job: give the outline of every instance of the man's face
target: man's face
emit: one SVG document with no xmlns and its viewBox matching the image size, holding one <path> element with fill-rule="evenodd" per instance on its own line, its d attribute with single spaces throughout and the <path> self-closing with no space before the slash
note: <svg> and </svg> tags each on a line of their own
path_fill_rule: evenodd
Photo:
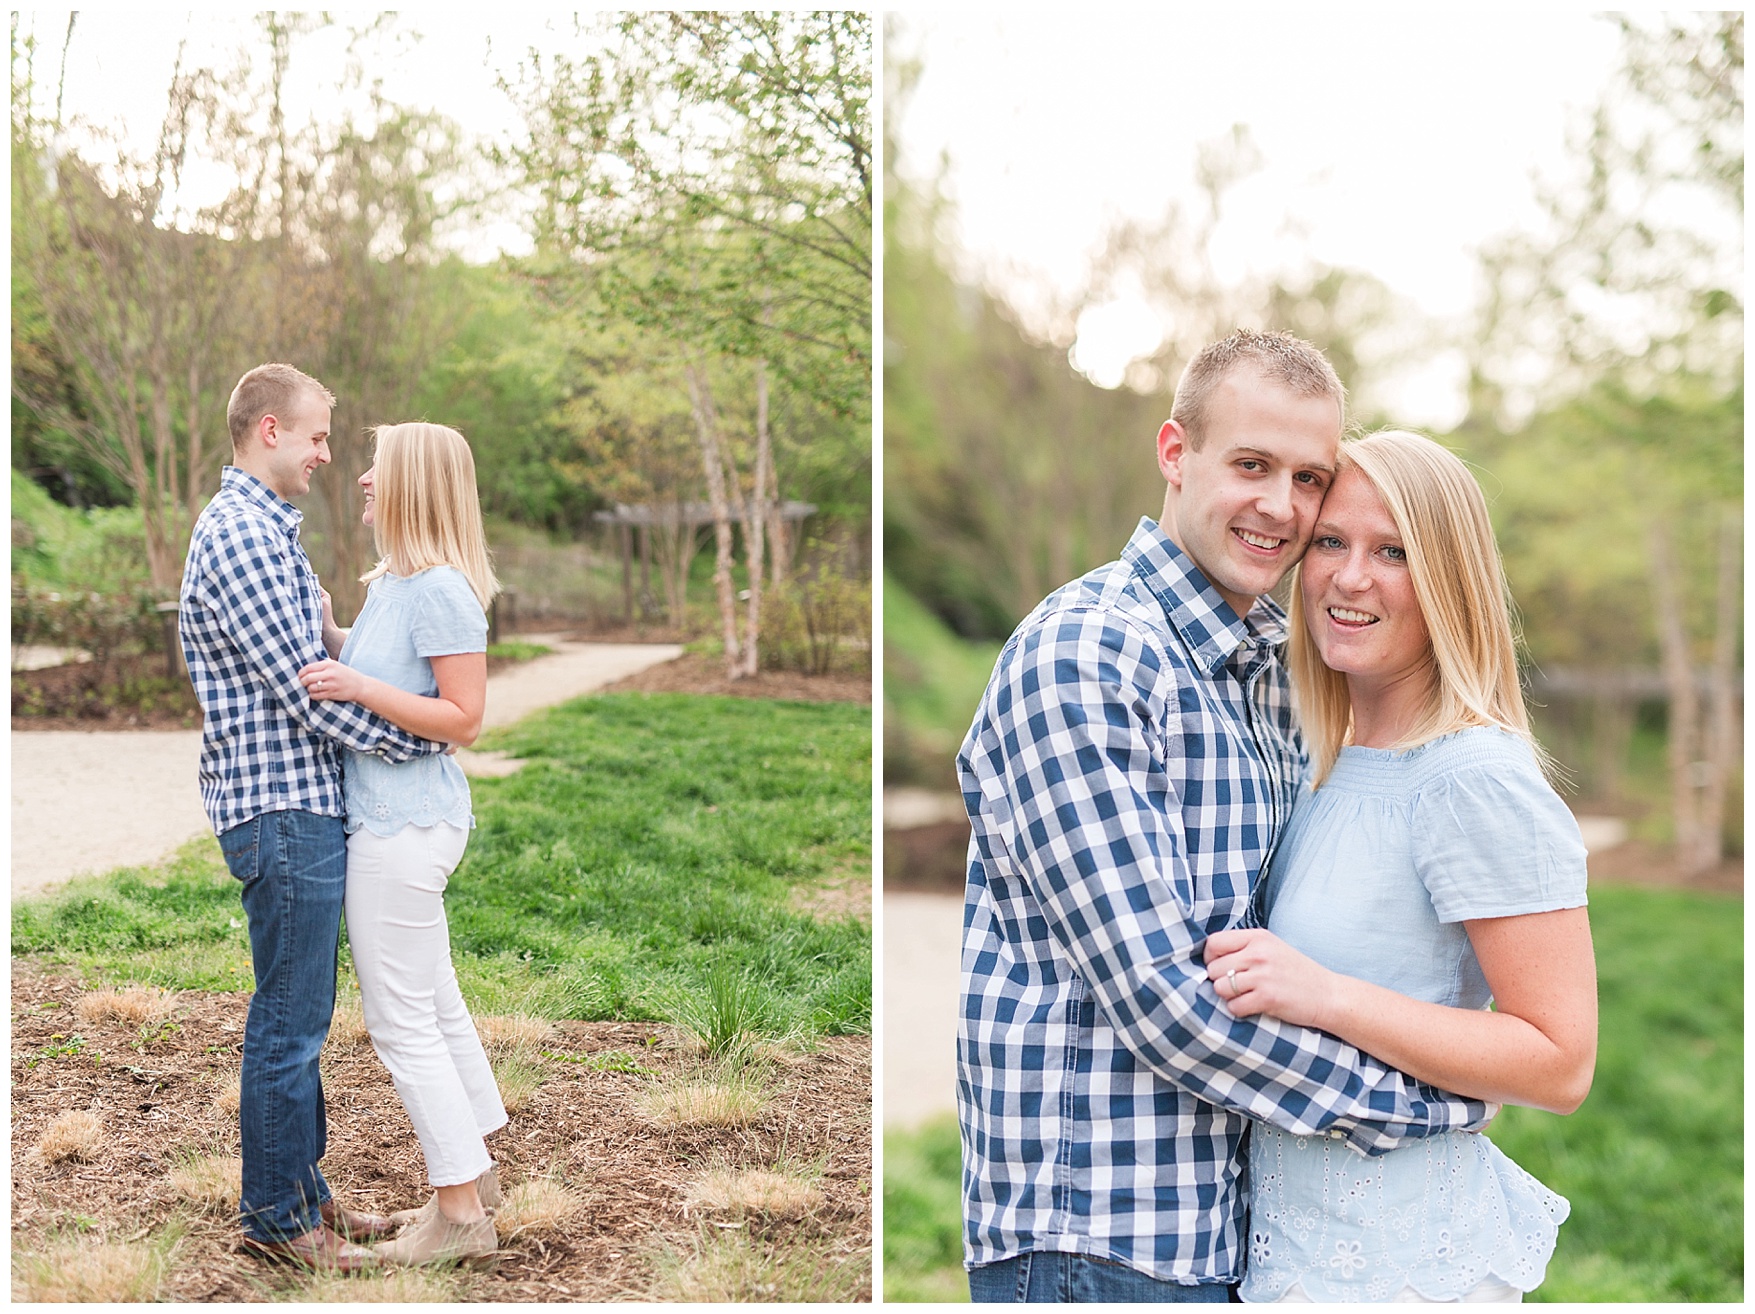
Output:
<svg viewBox="0 0 1755 1314">
<path fill-rule="evenodd" d="M 317 468 L 331 460 L 328 444 L 331 411 L 322 398 L 312 393 L 304 393 L 284 414 L 265 416 L 261 426 L 266 430 L 272 420 L 275 441 L 269 449 L 267 483 L 283 498 L 289 499 L 308 493 L 312 474 Z"/>
<path fill-rule="evenodd" d="M 1214 390 L 1208 405 L 1201 448 L 1194 451 L 1180 423 L 1166 422 L 1158 438 L 1159 466 L 1168 483 L 1163 527 L 1240 617 L 1248 612 L 1258 596 L 1270 590 L 1305 553 L 1325 492 L 1334 475 L 1340 436 L 1340 410 L 1333 398 L 1301 396 L 1245 367 L 1233 370 Z"/>
</svg>

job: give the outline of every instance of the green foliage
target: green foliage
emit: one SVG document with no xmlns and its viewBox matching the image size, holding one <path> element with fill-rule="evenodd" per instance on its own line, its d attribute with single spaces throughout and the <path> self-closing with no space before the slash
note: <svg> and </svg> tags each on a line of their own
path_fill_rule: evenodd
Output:
<svg viewBox="0 0 1755 1314">
<path fill-rule="evenodd" d="M 1658 644 L 1649 618 L 1653 589 L 1647 532 L 1654 516 L 1669 520 L 1683 565 L 1684 611 L 1693 632 L 1711 634 L 1720 511 L 1741 500 L 1743 399 L 1741 387 L 1724 394 L 1698 379 L 1674 378 L 1662 393 L 1637 392 L 1611 376 L 1582 395 L 1539 415 L 1513 434 L 1473 425 L 1458 431 L 1450 440 L 1481 472 L 1513 595 L 1520 607 L 1531 658 L 1539 663 L 1599 666 L 1656 665 Z M 1695 660 L 1708 659 L 1704 645 Z"/>
<path fill-rule="evenodd" d="M 1712 896 L 1614 886 L 1592 890 L 1591 917 L 1598 962 L 1601 1023 L 1596 1085 L 1581 1110 L 1566 1118 L 1522 1108 L 1506 1109 L 1489 1133 L 1509 1156 L 1572 1203 L 1547 1277 L 1531 1301 L 1741 1301 L 1743 1297 L 1743 938 L 1741 902 Z M 885 1298 L 892 1300 L 948 1300 L 967 1295 L 961 1269 L 960 1149 L 955 1123 L 947 1119 L 914 1132 L 885 1134 Z"/>
<path fill-rule="evenodd" d="M 818 676 L 841 670 L 871 670 L 872 602 L 870 580 L 845 573 L 839 554 L 822 553 L 811 569 L 795 574 L 779 590 L 766 593 L 764 599 L 765 616 L 761 633 L 762 664 L 769 668 L 798 670 Z"/>
<path fill-rule="evenodd" d="M 146 565 L 141 515 L 137 509 L 120 507 L 77 511 L 53 501 L 48 493 L 15 467 L 11 472 L 12 574 L 15 586 L 114 594 L 145 590 L 151 580 Z"/>
<path fill-rule="evenodd" d="M 624 317 L 698 351 L 769 361 L 785 389 L 808 397 L 840 418 L 869 415 L 872 172 L 870 115 L 871 16 L 861 12 L 812 13 L 655 13 L 606 16 L 593 27 L 594 50 L 584 57 L 533 54 L 509 91 L 524 112 L 530 135 L 509 151 L 510 161 L 540 197 L 537 222 L 538 251 L 617 255 L 592 272 L 596 291 Z"/>
<path fill-rule="evenodd" d="M 472 782 L 478 828 L 447 893 L 456 969 L 472 1004 L 489 1012 L 520 1011 L 551 1017 L 669 1019 L 679 997 L 709 998 L 715 971 L 740 973 L 758 993 L 732 1011 L 777 1033 L 857 1033 L 870 1029 L 870 929 L 855 920 L 822 921 L 791 909 L 793 887 L 871 860 L 869 711 L 862 707 L 671 696 L 614 695 L 579 700 L 490 737 L 529 763 L 517 776 Z M 188 845 L 168 866 L 75 882 L 57 895 L 13 903 L 13 951 L 73 961 L 94 976 L 184 988 L 247 989 L 250 958 L 236 890 L 211 838 Z"/>
<path fill-rule="evenodd" d="M 1003 637 L 1048 591 L 1118 553 L 1140 516 L 1159 514 L 1163 488 L 1154 471 L 1152 440 L 1168 409 L 1164 401 L 1095 387 L 1067 366 L 1064 348 L 1028 341 L 1001 305 L 983 291 L 957 283 L 931 235 L 936 221 L 929 201 L 892 179 L 886 205 L 884 288 L 884 565 L 912 594 L 966 637 Z"/>
<path fill-rule="evenodd" d="M 1001 648 L 1000 642 L 961 640 L 909 593 L 898 579 L 886 575 L 884 590 L 884 695 L 886 783 L 919 785 L 955 792 L 953 757 L 971 722 Z"/>
</svg>

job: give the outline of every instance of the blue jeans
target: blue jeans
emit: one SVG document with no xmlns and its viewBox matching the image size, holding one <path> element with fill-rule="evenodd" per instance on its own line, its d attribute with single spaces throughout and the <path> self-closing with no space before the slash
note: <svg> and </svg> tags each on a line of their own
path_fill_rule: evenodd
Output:
<svg viewBox="0 0 1755 1314">
<path fill-rule="evenodd" d="M 319 1224 L 318 1210 L 332 1194 L 317 1166 L 326 1149 L 326 1116 L 318 1061 L 334 1012 L 339 932 L 346 880 L 346 840 L 342 819 L 291 810 L 265 813 L 222 834 L 218 840 L 231 873 L 241 881 L 256 983 L 245 1030 L 240 1093 L 242 1156 L 241 1220 L 248 1236 L 273 1242 L 305 1234 Z"/>
<path fill-rule="evenodd" d="M 969 1270 L 971 1301 L 978 1303 L 1060 1303 L 1081 1302 L 1151 1303 L 1174 1302 L 1227 1303 L 1232 1299 L 1233 1285 L 1219 1283 L 1187 1285 L 1156 1279 L 1119 1263 L 1084 1255 L 1054 1252 L 1031 1252 Z"/>
</svg>

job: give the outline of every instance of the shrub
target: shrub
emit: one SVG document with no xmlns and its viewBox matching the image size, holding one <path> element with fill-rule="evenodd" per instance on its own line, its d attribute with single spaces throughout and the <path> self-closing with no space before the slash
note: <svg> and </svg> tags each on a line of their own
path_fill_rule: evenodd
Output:
<svg viewBox="0 0 1755 1314">
<path fill-rule="evenodd" d="M 847 574 L 840 552 L 824 553 L 809 567 L 768 595 L 760 638 L 762 665 L 770 669 L 798 670 L 813 675 L 828 675 L 838 670 L 867 672 L 871 671 L 872 593 L 870 578 Z"/>
</svg>

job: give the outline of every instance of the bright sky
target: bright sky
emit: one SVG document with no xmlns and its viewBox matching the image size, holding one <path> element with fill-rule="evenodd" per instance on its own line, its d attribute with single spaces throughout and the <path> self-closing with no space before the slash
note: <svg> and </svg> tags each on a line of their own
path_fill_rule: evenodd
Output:
<svg viewBox="0 0 1755 1314">
<path fill-rule="evenodd" d="M 510 100 L 495 87 L 495 72 L 510 73 L 528 48 L 578 50 L 568 9 L 545 14 L 513 6 L 503 10 L 406 10 L 389 35 L 363 45 L 370 75 L 381 78 L 385 96 L 394 103 L 438 110 L 457 122 L 469 137 L 494 140 L 518 130 L 520 119 Z M 266 66 L 266 44 L 255 21 L 246 13 L 110 10 L 80 10 L 67 51 L 64 116 L 125 137 L 140 151 L 155 144 L 180 43 L 187 41 L 183 64 L 230 68 L 235 50 L 250 45 L 259 69 Z M 303 124 L 315 112 L 323 118 L 340 92 L 350 24 L 364 25 L 372 16 L 362 11 L 341 11 L 336 26 L 294 40 L 286 111 L 289 124 Z M 20 14 L 20 33 L 38 38 L 35 72 L 38 114 L 53 116 L 56 81 L 68 24 L 68 10 L 35 10 Z M 529 245 L 515 217 L 456 236 L 455 243 L 469 258 L 486 259 L 501 250 L 523 251 Z"/>
<path fill-rule="evenodd" d="M 1064 295 L 1082 284 L 1092 252 L 1113 215 L 1158 218 L 1174 196 L 1193 202 L 1196 144 L 1248 124 L 1266 167 L 1233 190 L 1214 258 L 1221 274 L 1280 267 L 1300 248 L 1323 262 L 1367 270 L 1441 322 L 1464 316 L 1477 295 L 1474 248 L 1497 232 L 1539 223 L 1531 177 L 1562 173 L 1568 128 L 1579 128 L 1619 60 L 1615 26 L 1582 12 L 1334 10 L 1259 5 L 1229 13 L 1203 9 L 904 15 L 887 40 L 890 57 L 918 55 L 924 68 L 900 126 L 902 172 L 927 179 L 946 155 L 945 191 L 956 204 L 958 242 L 973 262 L 1028 316 L 1046 287 Z M 1121 302 L 1082 318 L 1073 357 L 1090 377 L 1113 387 L 1127 361 L 1156 345 L 1156 325 L 1143 305 Z M 1408 370 L 1384 389 L 1384 399 L 1402 422 L 1446 428 L 1462 416 L 1463 360 L 1452 354 Z M 1288 220 L 1302 224 L 1306 238 L 1287 238 Z"/>
</svg>

